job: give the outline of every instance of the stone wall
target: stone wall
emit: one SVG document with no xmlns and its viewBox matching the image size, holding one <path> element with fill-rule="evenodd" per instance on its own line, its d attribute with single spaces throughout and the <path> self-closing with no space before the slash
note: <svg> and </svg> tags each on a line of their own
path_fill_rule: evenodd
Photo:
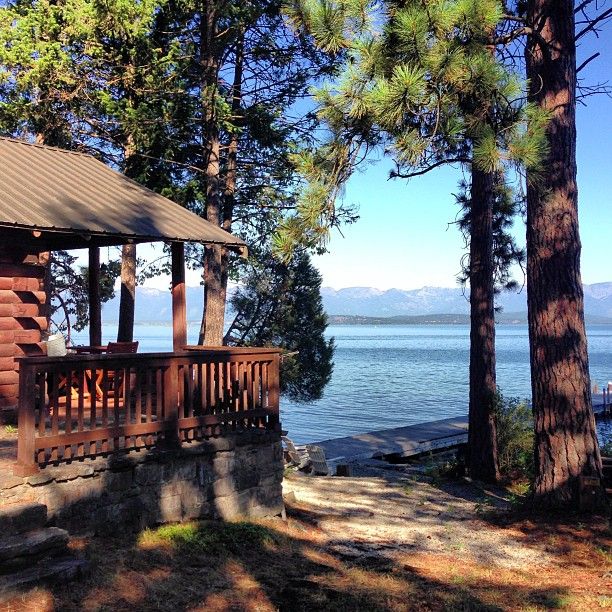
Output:
<svg viewBox="0 0 612 612">
<path fill-rule="evenodd" d="M 47 505 L 50 523 L 68 529 L 70 533 L 132 531 L 162 523 L 205 518 L 227 519 L 278 515 L 283 511 L 282 491 L 283 463 L 279 433 L 261 430 L 184 444 L 178 450 L 145 449 L 105 458 L 77 460 L 65 465 L 45 467 L 37 474 L 26 478 L 4 477 L 0 483 L 0 504 L 36 502 Z"/>
</svg>

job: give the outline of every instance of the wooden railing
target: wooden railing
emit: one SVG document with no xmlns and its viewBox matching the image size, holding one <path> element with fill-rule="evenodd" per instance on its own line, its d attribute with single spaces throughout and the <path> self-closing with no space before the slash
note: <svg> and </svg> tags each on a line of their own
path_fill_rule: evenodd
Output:
<svg viewBox="0 0 612 612">
<path fill-rule="evenodd" d="M 275 349 L 256 349 L 222 348 L 211 350 L 192 350 L 179 353 L 154 353 L 111 355 L 70 355 L 63 357 L 24 357 L 20 362 L 18 424 L 18 459 L 15 472 L 24 475 L 37 471 L 40 465 L 150 446 L 160 443 L 172 444 L 256 428 L 279 430 L 279 351 Z"/>
</svg>

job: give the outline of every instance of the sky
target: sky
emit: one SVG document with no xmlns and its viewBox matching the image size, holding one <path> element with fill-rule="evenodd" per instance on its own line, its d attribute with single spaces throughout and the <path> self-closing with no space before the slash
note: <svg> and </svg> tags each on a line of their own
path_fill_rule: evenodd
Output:
<svg viewBox="0 0 612 612">
<path fill-rule="evenodd" d="M 391 161 L 371 159 L 369 164 L 351 178 L 347 186 L 344 202 L 358 206 L 360 220 L 333 233 L 326 254 L 312 258 L 323 276 L 323 286 L 337 288 L 357 286 L 385 289 L 415 289 L 425 286 L 456 287 L 464 247 L 463 238 L 453 223 L 458 211 L 453 194 L 462 175 L 460 167 L 435 169 L 430 174 L 407 181 L 402 179 L 387 180 Z M 582 279 L 585 284 L 612 281 L 612 99 L 604 94 L 588 98 L 586 107 L 577 105 L 577 147 L 580 231 L 582 242 Z M 612 24 L 608 24 L 599 39 L 591 37 L 578 48 L 578 64 L 598 50 L 602 54 L 581 73 L 586 83 L 612 82 Z M 520 218 L 515 221 L 514 233 L 519 244 L 524 245 L 525 226 Z M 169 279 L 160 277 L 148 281 L 146 285 L 164 289 L 168 287 Z M 200 274 L 196 272 L 187 272 L 188 285 L 199 285 Z M 151 249 L 140 247 L 140 254 L 151 254 Z M 516 279 L 523 282 L 522 274 L 517 270 Z"/>
<path fill-rule="evenodd" d="M 353 286 L 364 286 L 382 289 L 416 289 L 424 286 L 455 287 L 464 248 L 462 237 L 457 227 L 447 225 L 455 219 L 458 209 L 452 194 L 456 193 L 461 171 L 459 167 L 438 169 L 428 175 L 407 181 L 401 179 L 387 180 L 390 162 L 383 160 L 369 166 L 365 171 L 352 177 L 347 186 L 345 202 L 359 205 L 360 219 L 355 224 L 342 229 L 343 236 L 336 232 L 332 237 L 327 254 L 314 259 L 323 277 L 323 285 L 338 289 Z M 581 265 L 583 283 L 612 282 L 612 99 L 604 95 L 589 97 L 587 107 L 579 105 L 577 109 L 577 148 L 580 233 L 583 247 Z M 578 64 L 597 50 L 602 54 L 582 72 L 586 83 L 612 81 L 612 25 L 599 39 L 591 38 L 578 49 Z M 525 227 L 522 219 L 516 219 L 514 233 L 520 245 L 525 245 Z"/>
</svg>

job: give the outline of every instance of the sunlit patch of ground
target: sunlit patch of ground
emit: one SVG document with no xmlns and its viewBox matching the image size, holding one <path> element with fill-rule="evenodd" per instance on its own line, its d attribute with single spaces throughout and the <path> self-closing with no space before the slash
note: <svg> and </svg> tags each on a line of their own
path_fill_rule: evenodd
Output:
<svg viewBox="0 0 612 612">
<path fill-rule="evenodd" d="M 212 522 L 163 527 L 130 537 L 76 539 L 72 548 L 91 560 L 93 568 L 89 577 L 52 590 L 38 589 L 11 602 L 9 610 L 130 610 L 274 611 L 353 610 L 538 610 L 563 609 L 580 611 L 612 608 L 612 543 L 606 519 L 523 519 L 502 490 L 486 490 L 464 482 L 423 482 L 400 472 L 370 470 L 351 478 L 322 478 L 290 474 L 285 483 L 285 493 L 292 492 L 287 523 L 279 519 L 221 524 Z"/>
</svg>

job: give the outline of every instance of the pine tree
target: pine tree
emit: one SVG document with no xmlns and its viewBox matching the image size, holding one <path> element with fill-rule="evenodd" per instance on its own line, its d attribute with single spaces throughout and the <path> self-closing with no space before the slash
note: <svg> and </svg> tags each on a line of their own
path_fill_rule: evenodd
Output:
<svg viewBox="0 0 612 612">
<path fill-rule="evenodd" d="M 254 266 L 246 277 L 243 284 L 231 298 L 231 304 L 236 315 L 225 337 L 228 344 L 239 346 L 276 346 L 285 350 L 281 368 L 281 390 L 294 400 L 309 401 L 319 399 L 332 374 L 333 366 L 334 341 L 324 336 L 327 325 L 327 317 L 324 311 L 320 292 L 321 276 L 304 251 L 299 251 L 288 264 L 269 257 L 267 264 Z"/>
<path fill-rule="evenodd" d="M 576 177 L 576 56 L 574 3 L 569 0 L 528 0 L 525 22 L 535 30 L 528 38 L 525 53 L 531 100 L 552 116 L 546 131 L 548 151 L 542 170 L 537 177 L 528 177 L 527 206 L 527 256 L 528 308 L 532 393 L 536 441 L 535 461 L 536 467 L 535 496 L 538 503 L 547 507 L 576 508 L 579 501 L 579 479 L 581 475 L 601 477 L 601 462 L 592 407 L 584 315 L 583 292 L 580 273 L 580 244 L 577 209 L 578 199 Z"/>
<path fill-rule="evenodd" d="M 542 142 L 537 128 L 541 118 L 536 111 L 521 104 L 521 83 L 498 63 L 493 53 L 496 30 L 502 14 L 502 5 L 495 0 L 450 2 L 426 1 L 387 2 L 381 14 L 375 17 L 377 27 L 384 26 L 380 35 L 366 27 L 361 37 L 344 31 L 364 14 L 365 6 L 341 2 L 341 8 L 322 2 L 312 9 L 309 2 L 294 12 L 311 28 L 318 43 L 331 49 L 347 49 L 348 59 L 339 81 L 331 88 L 323 89 L 318 97 L 322 107 L 320 115 L 330 127 L 331 142 L 314 156 L 307 156 L 301 166 L 309 182 L 300 216 L 287 221 L 277 242 L 281 248 L 288 249 L 304 227 L 331 216 L 339 184 L 349 176 L 357 154 L 366 147 L 380 146 L 396 160 L 395 177 L 411 178 L 449 163 L 462 163 L 470 170 L 470 245 L 469 266 L 471 316 L 470 387 L 470 465 L 472 476 L 491 481 L 497 479 L 494 412 L 496 399 L 494 316 L 494 222 L 497 186 L 510 162 L 538 163 Z M 335 20 L 326 16 L 330 10 L 340 17 Z"/>
</svg>

